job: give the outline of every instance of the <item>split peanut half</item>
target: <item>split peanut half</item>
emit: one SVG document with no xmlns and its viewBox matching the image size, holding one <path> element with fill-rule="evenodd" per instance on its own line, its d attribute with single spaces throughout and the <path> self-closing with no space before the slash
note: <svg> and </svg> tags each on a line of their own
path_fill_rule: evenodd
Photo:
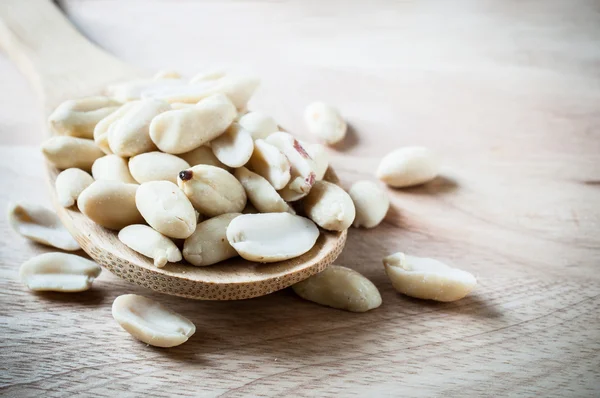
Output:
<svg viewBox="0 0 600 398">
<path fill-rule="evenodd" d="M 186 318 L 155 301 L 139 295 L 131 294 L 126 294 L 116 298 L 112 306 L 112 313 L 113 317 L 121 327 L 129 333 L 135 338 L 147 344 L 158 347 L 173 347 L 184 343 L 194 334 L 196 329 L 194 324 Z"/>
<path fill-rule="evenodd" d="M 91 287 L 93 282 L 101 274 L 101 268 L 94 262 L 73 254 L 59 253 L 46 253 L 37 256 L 23 263 L 20 269 L 20 277 L 23 283 L 30 289 L 36 291 L 79 292 L 87 290 Z"/>
<path fill-rule="evenodd" d="M 314 245 L 319 235 L 319 231 L 313 222 L 306 218 L 286 213 L 267 213 L 263 214 L 244 214 L 233 219 L 227 228 L 227 240 L 240 255 L 247 260 L 263 263 L 281 261 L 299 256 L 309 251 Z"/>
<path fill-rule="evenodd" d="M 40 243 L 68 251 L 75 251 L 80 249 L 79 245 L 63 225 L 55 212 L 45 207 L 30 203 L 25 202 L 15 203 L 9 203 L 8 210 L 8 222 L 15 231 L 23 236 Z"/>
</svg>

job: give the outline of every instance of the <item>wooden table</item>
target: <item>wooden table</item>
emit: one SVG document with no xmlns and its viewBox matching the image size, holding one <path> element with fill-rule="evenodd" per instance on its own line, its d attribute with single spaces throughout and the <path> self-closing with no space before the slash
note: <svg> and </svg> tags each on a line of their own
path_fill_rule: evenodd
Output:
<svg viewBox="0 0 600 398">
<path fill-rule="evenodd" d="M 397 146 L 423 144 L 441 152 L 444 162 L 443 177 L 420 188 L 390 191 L 393 206 L 383 224 L 375 230 L 351 230 L 346 249 L 337 261 L 367 275 L 382 292 L 383 306 L 366 314 L 353 314 L 304 302 L 289 291 L 240 302 L 199 302 L 164 296 L 131 285 L 105 272 L 90 292 L 72 295 L 30 293 L 18 280 L 19 265 L 32 256 L 49 250 L 19 237 L 0 219 L 0 394 L 13 397 L 78 395 L 99 397 L 158 396 L 478 396 L 597 396 L 600 392 L 600 118 L 600 9 L 597 1 L 369 1 L 326 2 L 214 1 L 72 1 L 61 3 L 68 15 L 89 38 L 127 61 L 150 69 L 176 68 L 188 75 L 211 66 L 262 76 L 263 84 L 251 107 L 272 114 L 282 125 L 303 136 L 302 109 L 317 98 L 338 105 L 352 126 L 346 142 L 331 151 L 332 161 L 346 185 L 357 179 L 371 179 L 381 156 Z M 47 201 L 41 161 L 36 145 L 41 141 L 39 109 L 27 84 L 5 57 L 0 55 L 0 207 L 10 200 Z M 382 269 L 381 257 L 397 251 L 438 258 L 474 273 L 480 282 L 477 291 L 459 302 L 444 304 L 415 300 L 396 294 Z M 138 293 L 157 299 L 193 320 L 198 332 L 188 343 L 173 349 L 156 349 L 134 340 L 114 322 L 109 309 L 114 298 L 122 293 Z"/>
</svg>

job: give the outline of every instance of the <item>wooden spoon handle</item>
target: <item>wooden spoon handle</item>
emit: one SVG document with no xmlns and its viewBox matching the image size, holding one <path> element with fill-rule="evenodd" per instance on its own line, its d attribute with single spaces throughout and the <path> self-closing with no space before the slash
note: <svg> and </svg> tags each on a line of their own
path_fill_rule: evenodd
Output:
<svg viewBox="0 0 600 398">
<path fill-rule="evenodd" d="M 76 97 L 98 90 L 105 84 L 131 75 L 134 70 L 87 40 L 70 24 L 68 20 L 50 0 L 1 0 L 0 5 L 0 45 L 17 65 L 37 91 L 47 108 L 56 106 L 57 103 L 72 96 Z"/>
</svg>

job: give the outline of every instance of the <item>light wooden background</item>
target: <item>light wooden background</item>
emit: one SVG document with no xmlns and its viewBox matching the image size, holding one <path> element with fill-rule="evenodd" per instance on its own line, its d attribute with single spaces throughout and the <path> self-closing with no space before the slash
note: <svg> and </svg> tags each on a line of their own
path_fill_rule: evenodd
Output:
<svg viewBox="0 0 600 398">
<path fill-rule="evenodd" d="M 318 98 L 339 106 L 352 126 L 347 141 L 331 152 L 333 163 L 345 183 L 372 177 L 379 158 L 394 147 L 416 143 L 432 147 L 444 155 L 444 177 L 420 188 L 390 192 L 393 206 L 383 224 L 375 230 L 351 230 L 347 246 L 338 262 L 363 272 L 381 290 L 383 306 L 367 314 L 353 314 L 310 304 L 285 291 L 261 298 L 236 302 L 199 302 L 158 295 L 104 273 L 89 293 L 70 295 L 29 293 L 17 280 L 20 263 L 47 250 L 12 233 L 4 218 L 0 220 L 0 394 L 13 397 L 82 395 L 99 397 L 158 396 L 454 396 L 596 396 L 600 395 L 600 4 L 596 0 L 348 1 L 62 1 L 66 13 L 89 38 L 125 60 L 148 69 L 175 68 L 189 75 L 210 66 L 259 75 L 264 82 L 251 107 L 272 114 L 283 126 L 303 136 L 302 114 L 305 104 Z M 0 207 L 12 199 L 45 202 L 47 196 L 39 151 L 41 116 L 33 92 L 7 59 L 0 53 Z M 397 251 L 438 258 L 474 273 L 481 283 L 475 293 L 456 303 L 440 304 L 410 299 L 396 294 L 382 270 L 381 257 Z M 134 340 L 113 321 L 109 309 L 116 295 L 134 292 L 158 299 L 193 320 L 198 331 L 188 343 L 173 349 L 155 349 Z"/>
</svg>

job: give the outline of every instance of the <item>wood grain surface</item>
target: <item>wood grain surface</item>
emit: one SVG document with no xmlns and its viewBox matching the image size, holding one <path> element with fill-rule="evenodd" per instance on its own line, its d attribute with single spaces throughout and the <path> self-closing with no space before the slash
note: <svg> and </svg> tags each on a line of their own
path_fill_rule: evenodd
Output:
<svg viewBox="0 0 600 398">
<path fill-rule="evenodd" d="M 81 1 L 61 2 L 70 19 L 93 41 L 132 64 L 149 69 L 175 68 L 188 75 L 210 66 L 259 75 L 264 81 L 251 107 L 268 112 L 297 135 L 305 135 L 301 113 L 308 102 L 319 99 L 338 105 L 352 126 L 347 141 L 329 152 L 344 185 L 358 179 L 371 179 L 380 157 L 397 146 L 421 143 L 443 154 L 444 176 L 420 188 L 390 191 L 392 207 L 382 226 L 373 230 L 350 230 L 346 248 L 337 262 L 362 272 L 381 290 L 383 306 L 366 314 L 351 314 L 303 301 L 287 290 L 256 299 L 228 302 L 194 301 L 152 293 L 104 272 L 87 294 L 31 294 L 18 280 L 19 265 L 36 254 L 50 250 L 15 235 L 3 217 L 0 222 L 0 395 L 13 397 L 30 396 L 160 397 L 165 396 L 498 396 L 598 396 L 600 390 L 600 7 L 598 1 L 392 1 L 302 2 L 242 1 Z M 41 156 L 36 146 L 42 139 L 40 109 L 28 84 L 0 53 L 0 207 L 10 200 L 47 201 Z M 399 250 L 416 255 L 435 257 L 476 274 L 480 284 L 475 292 L 459 302 L 443 304 L 412 299 L 396 294 L 384 273 L 380 258 Z M 109 309 L 116 295 L 135 292 L 159 300 L 194 321 L 198 330 L 189 342 L 173 349 L 154 349 L 134 340 L 113 321 Z"/>
</svg>

